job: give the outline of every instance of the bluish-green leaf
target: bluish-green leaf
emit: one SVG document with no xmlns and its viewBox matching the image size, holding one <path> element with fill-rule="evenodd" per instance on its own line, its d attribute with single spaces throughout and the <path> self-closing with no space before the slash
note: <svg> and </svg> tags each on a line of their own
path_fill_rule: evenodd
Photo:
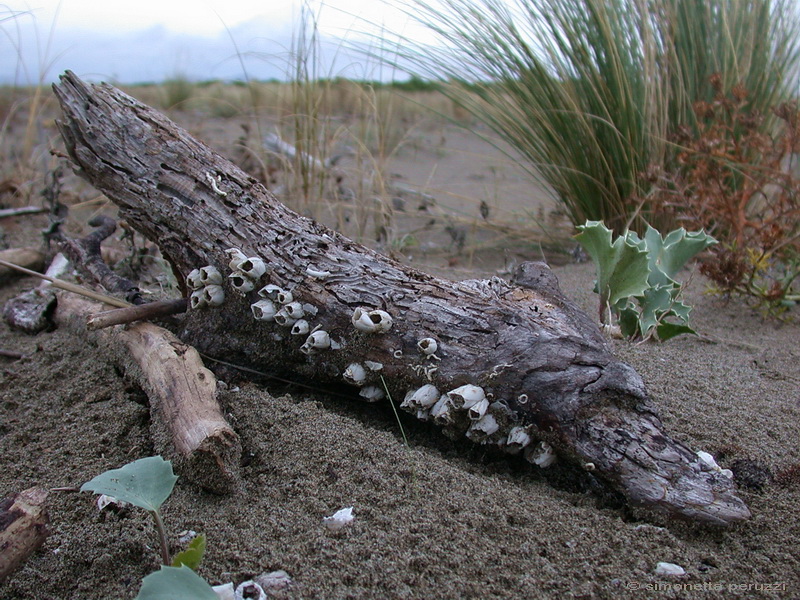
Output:
<svg viewBox="0 0 800 600">
<path fill-rule="evenodd" d="M 696 333 L 690 326 L 683 324 L 678 324 L 667 322 L 662 322 L 656 329 L 657 336 L 660 341 L 665 341 L 680 334 L 691 334 L 696 335 Z"/>
<path fill-rule="evenodd" d="M 177 567 L 184 565 L 196 571 L 204 555 L 206 548 L 206 540 L 205 535 L 199 534 L 189 543 L 186 549 L 178 553 L 173 559 L 172 566 Z"/>
<path fill-rule="evenodd" d="M 137 460 L 120 468 L 107 471 L 97 476 L 82 486 L 80 491 L 91 491 L 98 494 L 105 494 L 152 512 L 157 512 L 162 504 L 170 496 L 177 478 L 173 472 L 171 462 L 163 460 L 160 456 L 155 456 Z"/>
<path fill-rule="evenodd" d="M 143 580 L 141 588 L 135 600 L 219 600 L 218 595 L 206 581 L 187 566 L 175 567 L 162 566 L 160 570 L 147 576 Z"/>
<path fill-rule="evenodd" d="M 663 238 L 657 230 L 648 226 L 644 239 L 648 253 L 650 271 L 651 271 L 649 282 L 652 286 L 672 284 L 678 285 L 674 278 L 680 270 L 691 258 L 717 242 L 714 238 L 702 231 L 694 232 L 688 232 L 683 228 L 676 229 Z"/>
<path fill-rule="evenodd" d="M 641 295 L 648 287 L 648 253 L 622 235 L 612 242 L 612 233 L 601 221 L 588 221 L 584 225 L 577 228 L 582 232 L 575 237 L 593 260 L 597 270 L 597 286 L 603 303 L 614 306 L 619 300 L 632 296 Z"/>
</svg>

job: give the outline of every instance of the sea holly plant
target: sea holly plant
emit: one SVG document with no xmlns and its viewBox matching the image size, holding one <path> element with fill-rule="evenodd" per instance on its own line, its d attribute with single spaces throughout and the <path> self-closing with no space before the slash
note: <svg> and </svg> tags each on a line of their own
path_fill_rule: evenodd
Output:
<svg viewBox="0 0 800 600">
<path fill-rule="evenodd" d="M 178 478 L 173 472 L 171 462 L 157 455 L 134 461 L 120 468 L 104 472 L 83 485 L 80 490 L 103 494 L 146 510 L 153 516 L 158 534 L 163 565 L 162 569 L 145 577 L 137 600 L 180 599 L 216 599 L 217 595 L 204 579 L 194 573 L 204 554 L 206 543 L 204 535 L 196 536 L 185 550 L 179 553 L 170 561 L 166 532 L 160 512 L 161 505 L 171 494 Z"/>
<path fill-rule="evenodd" d="M 597 269 L 596 291 L 600 296 L 600 319 L 606 330 L 612 330 L 615 318 L 623 336 L 633 339 L 658 339 L 663 341 L 680 334 L 695 333 L 689 325 L 690 308 L 680 300 L 682 285 L 675 278 L 680 270 L 690 259 L 717 241 L 703 231 L 689 232 L 682 228 L 672 231 L 665 237 L 649 225 L 642 239 L 632 230 L 612 241 L 613 233 L 600 221 L 588 221 L 577 229 L 581 230 L 576 238 L 593 260 Z"/>
</svg>

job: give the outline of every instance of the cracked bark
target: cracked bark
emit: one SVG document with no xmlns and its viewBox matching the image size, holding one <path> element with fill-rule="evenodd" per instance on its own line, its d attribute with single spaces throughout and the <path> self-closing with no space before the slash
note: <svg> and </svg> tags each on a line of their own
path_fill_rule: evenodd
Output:
<svg viewBox="0 0 800 600">
<path fill-rule="evenodd" d="M 443 393 L 468 383 L 481 386 L 493 402 L 491 409 L 501 427 L 485 440 L 502 446 L 511 426 L 525 426 L 534 439 L 549 442 L 561 457 L 589 468 L 635 503 L 669 514 L 714 524 L 727 524 L 750 516 L 729 478 L 704 464 L 692 450 L 667 436 L 637 372 L 613 356 L 595 323 L 563 296 L 552 273 L 544 265 L 528 263 L 520 268 L 511 284 L 499 280 L 450 283 L 390 260 L 286 208 L 258 182 L 190 136 L 164 116 L 108 85 L 87 85 L 68 71 L 54 88 L 65 116 L 58 124 L 77 171 L 116 203 L 129 224 L 158 245 L 182 282 L 191 269 L 214 264 L 225 276 L 231 272 L 226 249 L 239 248 L 266 261 L 270 270 L 245 297 L 234 292 L 227 278 L 223 306 L 188 312 L 179 329 L 179 337 L 202 352 L 228 362 L 303 378 L 319 385 L 339 385 L 349 363 L 381 363 L 381 371 L 367 370 L 367 385 L 381 385 L 381 375 L 394 399 L 429 382 Z M 259 299 L 255 290 L 269 282 L 292 292 L 295 299 L 317 311 L 308 321 L 327 332 L 339 347 L 307 354 L 299 350 L 307 336 L 294 336 L 274 323 L 254 322 L 250 305 Z M 385 310 L 395 322 L 385 334 L 357 332 L 350 320 L 356 307 Z M 455 411 L 445 433 L 461 436 L 471 424 L 465 411 Z M 421 353 L 416 343 L 425 336 L 438 340 L 437 360 Z"/>
</svg>

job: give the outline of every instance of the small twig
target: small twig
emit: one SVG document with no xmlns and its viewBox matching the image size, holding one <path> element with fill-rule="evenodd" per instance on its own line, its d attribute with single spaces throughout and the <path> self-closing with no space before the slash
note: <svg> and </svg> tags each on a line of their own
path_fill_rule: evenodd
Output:
<svg viewBox="0 0 800 600">
<path fill-rule="evenodd" d="M 0 265 L 19 271 L 27 275 L 35 277 L 49 281 L 55 287 L 105 303 L 114 306 L 122 308 L 130 307 L 131 304 L 113 297 L 105 295 L 72 283 L 57 279 L 48 276 L 0 259 Z"/>
<path fill-rule="evenodd" d="M 87 319 L 87 329 L 95 330 L 116 325 L 129 323 L 140 320 L 146 320 L 185 312 L 187 308 L 187 298 L 164 300 L 101 312 L 90 315 Z"/>
<path fill-rule="evenodd" d="M 14 208 L 0 209 L 0 218 L 33 214 L 38 214 L 48 212 L 47 208 L 32 206 L 26 206 L 24 207 Z"/>
<path fill-rule="evenodd" d="M 21 359 L 25 357 L 25 355 L 17 352 L 0 349 L 0 357 L 8 358 L 17 360 Z"/>
</svg>

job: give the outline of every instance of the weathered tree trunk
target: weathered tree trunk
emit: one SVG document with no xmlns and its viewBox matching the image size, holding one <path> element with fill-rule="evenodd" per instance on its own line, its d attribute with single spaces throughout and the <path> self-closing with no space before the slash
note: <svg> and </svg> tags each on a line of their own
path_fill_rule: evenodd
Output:
<svg viewBox="0 0 800 600">
<path fill-rule="evenodd" d="M 386 387 L 398 400 L 412 390 L 424 390 L 403 402 L 406 409 L 445 425 L 445 432 L 519 451 L 523 446 L 530 459 L 546 463 L 546 445 L 533 452 L 537 440 L 551 445 L 559 456 L 592 470 L 635 503 L 707 523 L 724 524 L 749 517 L 748 509 L 736 495 L 732 481 L 668 435 L 649 403 L 643 382 L 632 368 L 614 358 L 594 323 L 563 296 L 548 268 L 527 263 L 512 285 L 498 279 L 452 283 L 396 263 L 284 207 L 262 185 L 158 113 L 108 85 L 88 86 L 68 72 L 54 88 L 66 117 L 59 125 L 69 153 L 82 175 L 118 205 L 129 224 L 157 243 L 182 280 L 193 270 L 211 264 L 223 274 L 224 301 L 221 306 L 191 309 L 180 328 L 179 337 L 207 354 L 237 364 L 294 374 L 319 384 L 352 383 L 363 396 L 376 400 Z M 245 273 L 256 261 L 232 260 L 231 247 L 265 261 L 267 274 L 255 278 L 253 290 Z M 292 293 L 295 304 L 282 304 L 275 291 L 253 310 L 265 283 Z M 277 320 L 289 325 L 301 310 L 308 325 L 283 326 L 270 317 L 271 308 L 283 310 Z M 197 307 L 211 299 L 210 289 L 194 292 Z"/>
</svg>

